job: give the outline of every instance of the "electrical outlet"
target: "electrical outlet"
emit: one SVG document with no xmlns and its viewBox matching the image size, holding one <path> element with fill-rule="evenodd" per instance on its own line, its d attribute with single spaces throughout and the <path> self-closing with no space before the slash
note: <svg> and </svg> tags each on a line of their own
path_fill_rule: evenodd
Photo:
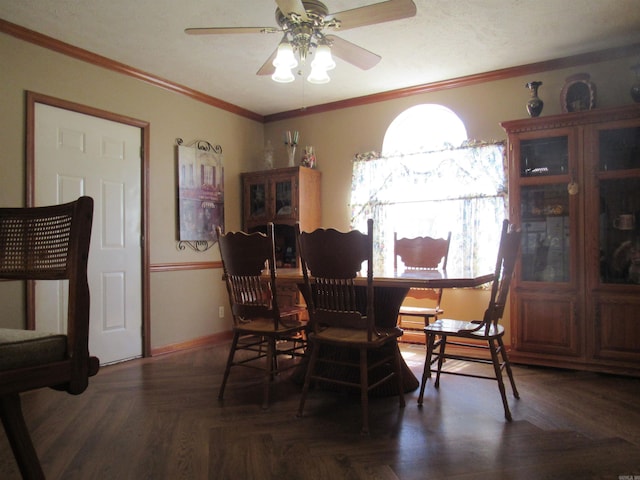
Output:
<svg viewBox="0 0 640 480">
<path fill-rule="evenodd" d="M 225 311 L 224 306 L 219 306 L 219 318 L 222 319 L 225 317 Z"/>
</svg>

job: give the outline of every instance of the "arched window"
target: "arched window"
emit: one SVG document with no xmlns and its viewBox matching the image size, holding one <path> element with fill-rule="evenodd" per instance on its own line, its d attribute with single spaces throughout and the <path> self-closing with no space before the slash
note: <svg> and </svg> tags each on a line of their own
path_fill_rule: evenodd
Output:
<svg viewBox="0 0 640 480">
<path fill-rule="evenodd" d="M 400 114 L 392 121 L 385 134 L 382 150 L 383 154 L 436 151 L 461 145 L 468 138 L 465 126 L 461 119 L 451 110 L 441 105 L 433 104 L 422 104 L 411 107 Z"/>
<path fill-rule="evenodd" d="M 391 123 L 384 138 L 382 154 L 372 152 L 356 155 L 353 168 L 351 205 L 352 209 L 352 227 L 363 229 L 368 218 L 374 218 L 376 270 L 393 268 L 393 233 L 397 232 L 399 237 L 431 236 L 443 237 L 451 230 L 452 240 L 448 265 L 458 267 L 492 271 L 499 242 L 502 221 L 505 217 L 507 193 L 503 143 L 469 142 L 464 124 L 456 114 L 444 106 L 427 104 L 415 106 L 403 112 Z"/>
</svg>

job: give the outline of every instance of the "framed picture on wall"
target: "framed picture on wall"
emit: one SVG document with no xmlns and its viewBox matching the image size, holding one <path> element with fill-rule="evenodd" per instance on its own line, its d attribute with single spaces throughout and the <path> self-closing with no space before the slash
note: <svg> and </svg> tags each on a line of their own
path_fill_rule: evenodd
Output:
<svg viewBox="0 0 640 480">
<path fill-rule="evenodd" d="M 178 139 L 177 153 L 178 161 L 178 240 L 190 242 L 217 242 L 216 226 L 224 227 L 224 179 L 222 149 L 219 145 L 213 146 L 208 142 L 199 140 L 187 146 L 181 144 L 182 140 Z"/>
</svg>

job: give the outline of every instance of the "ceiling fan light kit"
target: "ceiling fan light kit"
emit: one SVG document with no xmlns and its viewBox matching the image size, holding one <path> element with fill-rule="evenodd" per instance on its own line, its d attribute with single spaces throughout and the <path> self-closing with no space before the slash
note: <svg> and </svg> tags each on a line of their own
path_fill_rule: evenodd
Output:
<svg viewBox="0 0 640 480">
<path fill-rule="evenodd" d="M 294 81 L 295 78 L 291 70 L 299 65 L 294 54 L 294 48 L 285 38 L 278 47 L 277 55 L 272 64 L 276 69 L 271 78 L 278 83 L 288 83 Z M 329 82 L 328 70 L 334 69 L 336 65 L 332 57 L 330 47 L 326 42 L 317 46 L 315 52 L 315 57 L 311 64 L 311 71 L 307 79 L 310 83 L 317 84 L 323 84 Z"/>
<path fill-rule="evenodd" d="M 320 0 L 276 0 L 277 7 L 275 17 L 280 29 L 272 27 L 222 27 L 188 28 L 184 31 L 189 34 L 215 34 L 266 33 L 283 32 L 284 36 L 277 49 L 257 72 L 258 75 L 270 75 L 273 80 L 280 83 L 289 83 L 296 80 L 292 70 L 300 64 L 305 64 L 308 54 L 316 54 L 311 64 L 311 71 L 307 79 L 310 83 L 321 84 L 329 82 L 330 78 L 327 72 L 336 66 L 332 54 L 359 68 L 366 70 L 373 67 L 381 60 L 380 56 L 334 35 L 324 35 L 323 29 L 343 30 L 416 16 L 416 8 L 413 0 L 389 0 L 332 14 Z"/>
</svg>

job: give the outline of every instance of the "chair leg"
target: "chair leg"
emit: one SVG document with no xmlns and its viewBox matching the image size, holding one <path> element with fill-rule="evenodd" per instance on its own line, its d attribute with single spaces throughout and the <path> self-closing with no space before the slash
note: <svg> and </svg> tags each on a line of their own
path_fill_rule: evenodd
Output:
<svg viewBox="0 0 640 480">
<path fill-rule="evenodd" d="M 368 409 L 368 375 L 367 354 L 367 350 L 364 348 L 360 348 L 360 373 L 361 395 L 362 421 L 362 428 L 361 433 L 364 434 L 369 434 Z"/>
<path fill-rule="evenodd" d="M 225 388 L 230 372 L 233 362 L 234 357 L 239 339 L 239 333 L 234 331 L 234 334 L 224 373 L 222 382 L 219 391 L 218 399 L 222 401 L 223 397 Z"/>
<path fill-rule="evenodd" d="M 434 348 L 435 339 L 435 335 L 429 333 L 425 333 L 427 346 L 425 361 L 419 395 L 418 400 L 418 404 L 421 405 L 423 404 L 423 399 L 426 383 L 431 376 L 431 370 L 432 360 L 431 360 Z"/>
<path fill-rule="evenodd" d="M 275 377 L 276 368 L 277 368 L 275 351 L 276 349 L 276 341 L 275 337 L 266 337 L 267 345 L 267 355 L 265 369 L 263 400 L 262 409 L 268 409 L 269 403 L 269 393 L 271 384 Z"/>
<path fill-rule="evenodd" d="M 503 360 L 511 385 L 514 397 L 520 399 L 519 393 L 516 387 L 515 382 L 512 371 L 509 358 L 503 342 L 502 337 L 498 337 L 498 342 Z"/>
<path fill-rule="evenodd" d="M 447 339 L 447 335 L 441 335 L 439 342 L 439 349 L 437 367 L 436 379 L 434 385 L 435 388 L 439 388 L 440 377 L 443 363 L 445 358 L 445 352 Z"/>
<path fill-rule="evenodd" d="M 424 318 L 424 325 L 425 327 L 429 325 L 431 323 L 431 319 L 433 319 L 434 323 L 438 319 L 437 315 L 425 315 Z"/>
<path fill-rule="evenodd" d="M 312 375 L 313 375 L 317 360 L 320 347 L 316 344 L 317 345 L 310 345 L 311 349 L 311 355 L 308 363 L 302 392 L 298 411 L 297 416 L 302 418 L 303 414 L 303 411 L 310 384 Z"/>
<path fill-rule="evenodd" d="M 279 339 L 275 338 L 271 339 L 266 337 L 266 340 L 270 345 L 272 341 L 274 346 L 273 350 L 271 366 L 271 380 L 273 381 L 278 373 L 278 356 L 277 343 Z"/>
<path fill-rule="evenodd" d="M 18 394 L 11 394 L 6 396 L 0 397 L 0 413 L 5 430 L 23 479 L 28 480 L 44 480 L 45 477 L 43 472 L 24 419 L 22 411 L 20 398 Z"/>
<path fill-rule="evenodd" d="M 512 418 L 506 396 L 506 392 L 502 376 L 502 372 L 500 363 L 496 347 L 494 340 L 489 340 L 489 347 L 493 364 L 497 382 L 499 387 L 500 393 L 502 400 L 504 409 L 505 417 L 508 421 L 512 421 Z"/>
<path fill-rule="evenodd" d="M 278 359 L 277 348 L 278 347 L 274 348 L 274 353 L 272 356 L 272 362 L 271 367 L 272 371 L 271 378 L 272 381 L 275 380 L 275 377 L 278 373 Z"/>
</svg>

